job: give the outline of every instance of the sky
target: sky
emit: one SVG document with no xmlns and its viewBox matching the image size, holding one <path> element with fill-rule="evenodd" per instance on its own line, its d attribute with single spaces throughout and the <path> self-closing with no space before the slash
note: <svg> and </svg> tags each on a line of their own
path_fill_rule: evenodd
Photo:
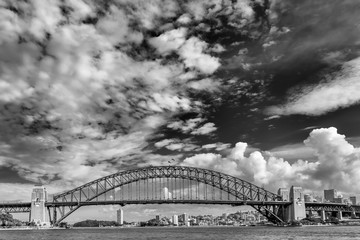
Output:
<svg viewBox="0 0 360 240">
<path fill-rule="evenodd" d="M 151 0 L 112 0 L 106 1 L 84 0 L 40 0 L 20 1 L 2 0 L 0 4 L 0 201 L 29 201 L 32 185 L 39 183 L 46 185 L 49 193 L 58 193 L 110 174 L 127 169 L 152 165 L 182 165 L 212 169 L 230 174 L 275 192 L 280 187 L 301 186 L 308 192 L 321 193 L 323 189 L 334 188 L 346 195 L 357 195 L 360 188 L 360 93 L 360 17 L 358 10 L 360 2 L 356 0 L 306 0 L 298 1 L 272 0 Z M 134 211 L 138 214 L 151 214 L 148 206 L 137 206 Z M 108 206 L 102 213 L 107 216 Z"/>
</svg>

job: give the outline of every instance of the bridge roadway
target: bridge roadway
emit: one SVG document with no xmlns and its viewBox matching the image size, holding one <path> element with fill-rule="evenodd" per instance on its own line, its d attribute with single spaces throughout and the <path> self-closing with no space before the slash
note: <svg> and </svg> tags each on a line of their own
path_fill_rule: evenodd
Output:
<svg viewBox="0 0 360 240">
<path fill-rule="evenodd" d="M 0 212 L 15 213 L 26 212 L 30 212 L 31 207 L 31 203 L 29 202 L 15 202 L 17 203 L 9 202 L 2 202 L 4 203 L 0 203 Z"/>
<path fill-rule="evenodd" d="M 120 200 L 112 201 L 108 200 L 104 201 L 87 201 L 79 202 L 75 201 L 71 202 L 46 202 L 45 205 L 48 208 L 67 206 L 83 206 L 106 205 L 119 205 L 123 206 L 133 204 L 204 204 L 223 205 L 240 206 L 247 205 L 251 206 L 254 205 L 258 205 L 275 206 L 282 205 L 286 206 L 291 204 L 291 202 L 285 201 L 241 201 L 219 200 L 186 200 L 165 199 L 161 200 Z M 336 203 L 328 203 L 310 202 L 306 202 L 305 205 L 307 211 L 318 211 L 322 210 L 329 211 L 337 211 L 350 212 L 355 211 L 355 213 L 360 213 L 360 205 L 352 205 Z M 11 213 L 30 212 L 31 206 L 31 202 L 25 202 L 17 203 L 5 202 L 0 204 L 0 211 Z"/>
</svg>

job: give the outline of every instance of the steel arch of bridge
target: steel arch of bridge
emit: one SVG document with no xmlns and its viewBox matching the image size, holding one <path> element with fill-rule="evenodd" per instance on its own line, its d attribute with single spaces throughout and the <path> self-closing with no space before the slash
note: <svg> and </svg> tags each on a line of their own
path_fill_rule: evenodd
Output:
<svg viewBox="0 0 360 240">
<path fill-rule="evenodd" d="M 276 194 L 243 180 L 230 175 L 215 171 L 206 169 L 192 167 L 178 166 L 151 166 L 118 172 L 98 179 L 63 193 L 53 196 L 53 202 L 47 207 L 53 207 L 53 217 L 54 223 L 58 224 L 68 216 L 82 206 L 96 204 L 98 196 L 102 195 L 116 188 L 138 181 L 157 178 L 187 179 L 210 185 L 223 191 L 233 196 L 239 204 L 229 203 L 232 205 L 238 205 L 247 204 L 253 207 L 271 221 L 277 223 L 283 220 L 278 216 L 281 207 L 289 203 L 281 201 L 281 197 Z M 173 201 L 164 201 L 161 203 L 178 203 Z M 57 220 L 57 209 L 58 209 L 61 217 Z M 191 201 L 187 203 L 198 203 L 195 201 Z M 138 202 L 139 205 L 145 202 Z M 152 204 L 152 201 L 147 202 Z"/>
</svg>

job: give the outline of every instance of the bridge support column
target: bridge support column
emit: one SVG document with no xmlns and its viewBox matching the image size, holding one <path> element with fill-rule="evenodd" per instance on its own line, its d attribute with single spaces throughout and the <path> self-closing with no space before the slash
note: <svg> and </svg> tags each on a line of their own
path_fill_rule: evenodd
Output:
<svg viewBox="0 0 360 240">
<path fill-rule="evenodd" d="M 356 218 L 356 214 L 355 211 L 352 211 L 351 214 L 351 218 L 355 219 Z"/>
<path fill-rule="evenodd" d="M 326 220 L 326 215 L 325 210 L 321 210 L 320 212 L 321 220 L 324 221 Z"/>
<path fill-rule="evenodd" d="M 53 207 L 53 220 L 52 224 L 55 225 L 57 221 L 57 211 L 56 207 Z"/>
<path fill-rule="evenodd" d="M 312 218 L 313 216 L 312 210 L 309 210 L 308 213 L 308 218 Z"/>
<path fill-rule="evenodd" d="M 337 217 L 340 221 L 343 220 L 342 211 L 338 211 L 337 213 Z"/>
<path fill-rule="evenodd" d="M 47 208 L 45 207 L 45 203 L 47 200 L 47 193 L 45 187 L 41 186 L 35 186 L 33 189 L 31 199 L 30 221 L 34 223 L 39 226 L 50 226 L 49 222 L 47 220 L 47 213 L 46 215 Z"/>
<path fill-rule="evenodd" d="M 279 212 L 278 217 L 279 217 L 285 222 L 289 222 L 290 220 L 290 208 L 285 206 L 281 206 Z M 289 189 L 283 188 L 279 188 L 278 190 L 278 194 L 280 197 L 281 195 L 282 201 L 289 201 Z"/>
<path fill-rule="evenodd" d="M 303 191 L 301 187 L 296 187 L 292 186 L 290 190 L 290 201 L 293 203 L 289 206 L 290 210 L 290 221 L 298 221 L 303 219 L 306 218 L 306 212 L 305 207 L 304 196 Z"/>
</svg>

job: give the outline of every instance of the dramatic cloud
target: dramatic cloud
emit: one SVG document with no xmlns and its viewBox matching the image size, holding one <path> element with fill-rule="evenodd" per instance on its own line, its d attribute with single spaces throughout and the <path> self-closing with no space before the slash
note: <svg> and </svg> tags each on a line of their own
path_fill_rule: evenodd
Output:
<svg viewBox="0 0 360 240">
<path fill-rule="evenodd" d="M 345 140 L 345 136 L 337 133 L 337 129 L 332 127 L 327 129 L 316 129 L 311 132 L 309 137 L 304 143 L 315 150 L 319 165 L 313 176 L 315 180 L 321 181 L 326 187 L 334 187 L 342 190 L 343 191 L 351 191 L 357 188 L 360 178 L 360 148 L 356 148 Z"/>
<path fill-rule="evenodd" d="M 359 4 L 355 1 L 315 1 L 219 0 L 179 1 L 171 0 L 130 0 L 112 1 L 78 0 L 48 0 L 44 6 L 41 0 L 27 1 L 10 1 L 0 1 L 0 170 L 12 176 L 0 176 L 2 182 L 0 198 L 6 198 L 12 187 L 19 196 L 29 196 L 24 190 L 27 186 L 19 183 L 43 183 L 51 186 L 51 192 L 57 192 L 77 186 L 86 182 L 130 167 L 156 165 L 191 165 L 223 171 L 270 188 L 299 185 L 309 189 L 338 188 L 349 192 L 359 181 L 359 148 L 348 143 L 356 144 L 359 133 L 356 128 L 357 118 L 342 116 L 350 124 L 329 120 L 327 113 L 358 104 L 360 100 L 359 69 Z M 335 128 L 313 130 L 303 146 L 304 132 L 330 124 L 352 134 L 353 142 L 336 132 Z M 322 118 L 302 116 L 295 118 L 281 116 L 293 114 L 318 116 Z M 264 117 L 263 108 L 269 114 Z"/>
<path fill-rule="evenodd" d="M 246 156 L 245 153 L 247 147 L 246 143 L 237 143 L 228 155 L 224 156 L 217 154 L 210 153 L 204 154 L 198 154 L 185 159 L 182 164 L 196 166 L 204 168 L 209 168 L 234 175 L 259 185 L 265 185 L 270 189 L 275 191 L 280 187 L 288 187 L 292 185 L 301 186 L 309 190 L 320 190 L 330 188 L 342 189 L 343 192 L 353 193 L 355 188 L 359 187 L 360 173 L 360 149 L 353 146 L 345 140 L 345 136 L 338 134 L 336 128 L 314 129 L 305 141 L 304 149 L 312 149 L 314 155 L 315 161 L 311 162 L 298 159 L 292 164 L 282 158 L 275 157 L 271 152 L 265 152 L 255 151 Z"/>
<path fill-rule="evenodd" d="M 175 1 L 126 1 L 105 5 L 92 1 L 59 1 L 53 0 L 43 6 L 40 1 L 20 2 L 1 2 L 0 45 L 1 45 L 0 62 L 0 165 L 12 168 L 19 173 L 21 177 L 34 182 L 62 182 L 73 186 L 111 173 L 120 169 L 123 164 L 129 165 L 144 164 L 142 159 L 151 150 L 144 150 L 153 134 L 175 114 L 196 110 L 202 106 L 201 101 L 192 99 L 188 93 L 188 89 L 195 89 L 203 91 L 214 91 L 219 85 L 210 86 L 211 81 L 195 81 L 199 72 L 206 80 L 206 74 L 214 73 L 220 65 L 219 59 L 207 53 L 209 44 L 192 35 L 186 28 L 176 28 L 170 25 L 162 28 L 164 32 L 157 37 L 149 38 L 149 31 L 162 26 L 175 17 L 180 17 L 179 4 Z M 207 134 L 217 129 L 212 122 L 201 125 L 189 126 L 188 133 Z M 156 147 L 167 146 L 168 149 L 190 151 L 198 147 L 191 143 L 181 144 L 177 142 L 171 145 L 163 142 L 155 145 Z M 153 46 L 160 55 L 155 59 L 148 47 L 144 46 L 145 42 Z M 163 57 L 173 51 L 179 55 L 171 61 L 164 61 Z M 185 14 L 179 22 L 187 23 Z M 215 47 L 221 52 L 221 46 Z"/>
</svg>

